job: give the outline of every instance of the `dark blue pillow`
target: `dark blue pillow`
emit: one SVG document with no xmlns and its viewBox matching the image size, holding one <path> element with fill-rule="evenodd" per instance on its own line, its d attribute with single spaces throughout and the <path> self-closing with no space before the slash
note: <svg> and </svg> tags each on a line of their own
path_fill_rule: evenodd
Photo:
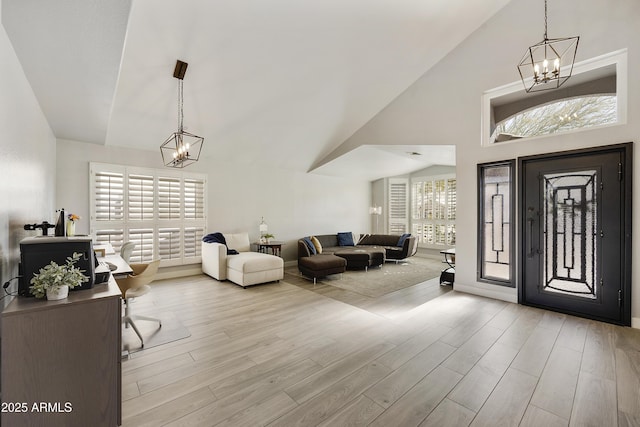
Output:
<svg viewBox="0 0 640 427">
<path fill-rule="evenodd" d="M 311 255 L 313 255 L 317 254 L 317 252 L 315 246 L 311 240 L 310 237 L 304 237 L 303 240 L 307 246 Z"/>
<path fill-rule="evenodd" d="M 411 236 L 411 234 L 409 233 L 405 233 L 400 237 L 398 242 L 397 245 L 399 247 L 403 247 L 404 243 L 407 238 Z"/>
<path fill-rule="evenodd" d="M 338 245 L 341 246 L 354 246 L 353 235 L 351 232 L 339 232 L 337 235 Z"/>
</svg>

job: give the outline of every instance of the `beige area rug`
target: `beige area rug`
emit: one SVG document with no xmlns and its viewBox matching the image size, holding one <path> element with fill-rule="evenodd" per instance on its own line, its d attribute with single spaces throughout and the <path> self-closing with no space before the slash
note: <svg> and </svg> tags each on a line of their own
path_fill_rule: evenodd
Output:
<svg viewBox="0 0 640 427">
<path fill-rule="evenodd" d="M 158 329 L 158 323 L 144 320 L 134 320 L 144 339 L 144 347 L 141 346 L 140 340 L 132 328 L 126 328 L 122 324 L 122 348 L 124 352 L 132 353 L 151 348 L 191 336 L 190 332 L 178 319 L 173 312 L 168 312 L 154 313 L 150 312 L 140 313 L 142 314 L 162 320 L 162 327 Z"/>
<path fill-rule="evenodd" d="M 325 279 L 320 279 L 319 283 L 326 284 L 372 298 L 376 298 L 426 281 L 438 277 L 446 266 L 440 261 L 434 259 L 414 256 L 401 263 L 387 262 L 380 267 L 374 267 L 366 270 L 348 270 L 339 278 L 332 276 Z M 300 277 L 297 267 L 291 267 L 284 270 L 291 280 L 295 276 Z"/>
</svg>

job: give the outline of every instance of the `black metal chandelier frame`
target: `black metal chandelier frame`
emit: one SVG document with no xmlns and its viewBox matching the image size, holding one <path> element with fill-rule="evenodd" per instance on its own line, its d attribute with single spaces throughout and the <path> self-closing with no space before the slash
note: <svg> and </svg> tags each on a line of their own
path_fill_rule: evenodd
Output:
<svg viewBox="0 0 640 427">
<path fill-rule="evenodd" d="M 183 104 L 184 104 L 183 82 L 188 64 L 185 62 L 177 60 L 173 76 L 179 80 L 178 87 L 178 131 L 173 133 L 169 137 L 160 147 L 163 162 L 165 166 L 175 168 L 183 168 L 198 161 L 204 141 L 204 138 L 185 131 L 183 126 L 184 114 Z"/>
<path fill-rule="evenodd" d="M 579 36 L 549 39 L 547 31 L 548 20 L 547 15 L 547 0 L 544 0 L 544 37 L 542 41 L 531 46 L 527 50 L 518 65 L 518 70 L 526 92 L 536 92 L 560 88 L 572 75 L 579 40 Z"/>
</svg>

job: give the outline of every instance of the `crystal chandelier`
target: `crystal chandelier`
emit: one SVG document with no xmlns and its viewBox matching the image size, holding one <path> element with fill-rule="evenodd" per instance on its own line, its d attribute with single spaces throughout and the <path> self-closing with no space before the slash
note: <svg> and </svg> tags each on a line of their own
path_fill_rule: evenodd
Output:
<svg viewBox="0 0 640 427">
<path fill-rule="evenodd" d="M 558 88 L 571 77 L 572 73 L 579 40 L 579 36 L 564 38 L 549 39 L 547 35 L 547 1 L 545 0 L 544 25 L 544 39 L 540 42 L 528 48 L 518 66 L 518 70 L 525 88 L 526 92 L 535 92 Z"/>
<path fill-rule="evenodd" d="M 160 147 L 164 165 L 168 167 L 179 168 L 183 168 L 197 161 L 198 161 L 204 140 L 204 138 L 184 131 L 183 126 L 183 120 L 184 116 L 183 109 L 183 80 L 188 64 L 179 60 L 177 60 L 173 76 L 179 80 L 178 87 L 178 131 L 172 134 Z"/>
</svg>

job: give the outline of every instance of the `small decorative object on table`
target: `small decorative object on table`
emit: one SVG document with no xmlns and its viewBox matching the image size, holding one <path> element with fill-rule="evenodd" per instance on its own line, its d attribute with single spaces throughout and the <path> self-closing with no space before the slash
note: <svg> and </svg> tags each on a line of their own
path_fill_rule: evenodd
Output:
<svg viewBox="0 0 640 427">
<path fill-rule="evenodd" d="M 69 236 L 74 236 L 75 234 L 75 221 L 79 220 L 80 218 L 78 215 L 74 214 L 69 214 L 68 217 L 66 235 Z"/>
<path fill-rule="evenodd" d="M 31 280 L 30 292 L 37 298 L 41 298 L 46 295 L 48 300 L 57 300 L 67 298 L 69 288 L 73 288 L 80 285 L 84 282 L 89 281 L 87 277 L 83 275 L 83 271 L 73 265 L 81 258 L 82 254 L 75 252 L 72 257 L 67 257 L 67 262 L 63 265 L 59 265 L 53 261 L 41 269 Z"/>
</svg>

